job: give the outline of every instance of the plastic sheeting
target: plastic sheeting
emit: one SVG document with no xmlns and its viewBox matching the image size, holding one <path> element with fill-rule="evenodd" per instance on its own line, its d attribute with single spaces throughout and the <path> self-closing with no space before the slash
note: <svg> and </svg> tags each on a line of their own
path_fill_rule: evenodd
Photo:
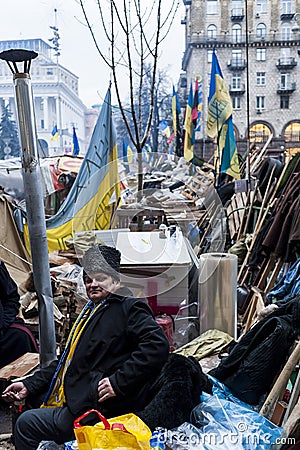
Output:
<svg viewBox="0 0 300 450">
<path fill-rule="evenodd" d="M 237 301 L 237 255 L 222 253 L 205 253 L 200 256 L 199 279 L 200 315 L 200 332 L 202 333 L 210 329 L 217 329 L 228 334 L 236 339 L 237 317 L 236 305 Z"/>
</svg>

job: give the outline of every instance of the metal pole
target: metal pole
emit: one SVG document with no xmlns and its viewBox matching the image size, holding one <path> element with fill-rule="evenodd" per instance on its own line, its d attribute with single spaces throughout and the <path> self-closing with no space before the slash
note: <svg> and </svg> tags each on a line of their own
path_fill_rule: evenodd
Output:
<svg viewBox="0 0 300 450">
<path fill-rule="evenodd" d="M 38 153 L 37 136 L 34 112 L 33 98 L 30 75 L 25 70 L 29 70 L 28 59 L 30 60 L 38 55 L 34 52 L 30 52 L 23 50 L 11 50 L 0 53 L 0 58 L 13 63 L 16 70 L 13 76 L 21 150 L 22 164 L 22 171 L 26 203 L 27 219 L 31 251 L 34 282 L 38 300 L 39 322 L 40 367 L 45 367 L 56 358 L 56 348 L 52 293 L 48 252 L 43 194 Z M 20 73 L 17 68 L 16 63 L 24 60 L 24 73 Z"/>
<path fill-rule="evenodd" d="M 245 22 L 246 44 L 246 65 L 247 63 L 246 70 L 246 92 L 247 110 L 246 108 L 247 113 L 246 117 L 247 129 L 247 149 L 246 170 L 245 177 L 248 182 L 248 188 L 249 192 L 251 189 L 250 156 L 250 90 L 249 67 L 249 39 L 248 16 L 248 2 L 249 1 L 245 0 Z"/>
</svg>

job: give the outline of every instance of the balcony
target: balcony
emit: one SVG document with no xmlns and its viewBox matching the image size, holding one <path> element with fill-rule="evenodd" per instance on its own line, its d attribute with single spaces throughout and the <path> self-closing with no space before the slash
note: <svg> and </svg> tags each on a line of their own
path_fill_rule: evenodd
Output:
<svg viewBox="0 0 300 450">
<path fill-rule="evenodd" d="M 292 20 L 294 17 L 295 16 L 295 12 L 282 12 L 280 16 L 280 20 L 284 21 L 288 20 Z"/>
<path fill-rule="evenodd" d="M 279 70 L 286 69 L 291 69 L 297 65 L 297 62 L 295 58 L 291 57 L 281 57 L 283 58 L 279 58 L 278 63 L 277 61 L 276 65 Z"/>
<path fill-rule="evenodd" d="M 279 94 L 290 94 L 296 90 L 296 82 L 291 82 L 293 83 L 287 83 L 283 85 L 278 85 L 277 92 Z"/>
<path fill-rule="evenodd" d="M 244 85 L 243 83 L 238 86 L 229 85 L 229 91 L 231 95 L 240 95 L 245 93 L 245 83 Z"/>
<path fill-rule="evenodd" d="M 243 20 L 245 15 L 244 13 L 244 9 L 242 8 L 233 8 L 231 11 L 231 20 L 234 21 L 241 21 Z"/>
<path fill-rule="evenodd" d="M 241 35 L 231 35 L 231 33 L 227 31 L 213 36 L 206 33 L 202 31 L 192 31 L 192 33 L 187 36 L 187 44 L 198 45 L 208 45 L 213 43 L 218 44 L 226 43 L 231 44 L 238 46 L 246 45 L 246 36 L 244 33 Z M 264 36 L 258 36 L 254 33 L 249 32 L 248 39 L 248 44 L 259 43 L 262 47 L 267 45 L 269 43 L 279 42 L 280 44 L 285 43 L 292 46 L 295 42 L 300 43 L 300 33 L 291 33 L 290 35 L 284 36 L 278 31 L 273 31 L 272 33 L 268 33 Z"/>
<path fill-rule="evenodd" d="M 234 58 L 230 60 L 229 60 L 227 64 L 227 65 L 230 70 L 244 70 L 246 67 L 246 60 L 241 58 Z"/>
</svg>

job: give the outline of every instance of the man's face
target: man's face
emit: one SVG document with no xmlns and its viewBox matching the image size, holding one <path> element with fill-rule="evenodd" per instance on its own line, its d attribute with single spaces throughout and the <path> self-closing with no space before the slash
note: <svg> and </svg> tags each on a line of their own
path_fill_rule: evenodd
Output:
<svg viewBox="0 0 300 450">
<path fill-rule="evenodd" d="M 88 298 L 96 304 L 103 300 L 109 293 L 114 291 L 118 283 L 109 275 L 100 271 L 99 273 L 89 274 L 84 275 L 84 281 Z"/>
</svg>

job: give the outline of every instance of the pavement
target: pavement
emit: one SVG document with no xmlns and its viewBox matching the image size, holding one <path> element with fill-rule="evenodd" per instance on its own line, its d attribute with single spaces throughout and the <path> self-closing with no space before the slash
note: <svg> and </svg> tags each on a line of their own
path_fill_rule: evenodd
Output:
<svg viewBox="0 0 300 450">
<path fill-rule="evenodd" d="M 1 402 L 0 405 L 0 450 L 12 450 L 16 447 L 11 443 L 12 425 L 12 416 L 11 409 L 7 406 L 3 406 Z"/>
</svg>

